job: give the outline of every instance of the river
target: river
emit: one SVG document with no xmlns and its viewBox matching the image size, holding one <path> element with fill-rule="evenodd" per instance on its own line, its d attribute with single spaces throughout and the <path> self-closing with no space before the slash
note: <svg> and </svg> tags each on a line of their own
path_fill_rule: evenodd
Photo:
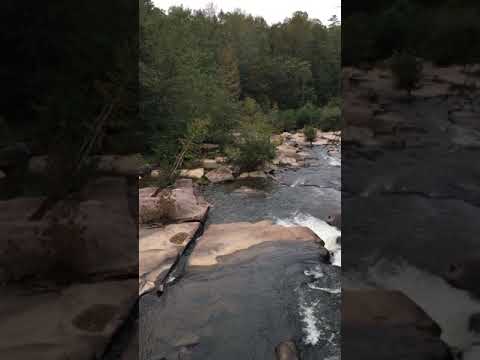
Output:
<svg viewBox="0 0 480 360">
<path fill-rule="evenodd" d="M 281 170 L 276 173 L 276 179 L 205 186 L 201 192 L 212 205 L 206 227 L 211 224 L 270 219 L 279 224 L 308 226 L 326 242 L 326 247 L 333 252 L 333 265 L 320 263 L 317 244 L 311 243 L 286 242 L 261 244 L 225 257 L 215 267 L 191 268 L 173 273 L 170 284 L 161 297 L 149 294 L 140 299 L 140 351 L 142 360 L 178 359 L 241 360 L 266 360 L 275 358 L 274 347 L 281 342 L 292 338 L 296 342 L 302 359 L 340 359 L 341 246 L 335 242 L 341 231 L 323 221 L 330 215 L 340 212 L 341 200 L 340 188 L 341 182 L 340 156 L 330 156 L 324 147 L 314 147 L 311 151 L 312 157 L 307 163 L 307 167 L 296 170 Z M 247 193 L 237 190 L 245 185 L 256 191 Z"/>
</svg>

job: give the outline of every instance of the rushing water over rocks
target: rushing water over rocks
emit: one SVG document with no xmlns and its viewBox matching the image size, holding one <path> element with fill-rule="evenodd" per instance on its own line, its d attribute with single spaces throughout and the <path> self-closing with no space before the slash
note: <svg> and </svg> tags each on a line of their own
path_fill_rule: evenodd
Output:
<svg viewBox="0 0 480 360">
<path fill-rule="evenodd" d="M 253 222 L 269 219 L 278 224 L 307 226 L 325 241 L 327 248 L 333 252 L 334 266 L 320 262 L 318 247 L 313 241 L 290 241 L 262 243 L 220 258 L 214 266 L 188 266 L 185 272 L 172 273 L 171 284 L 160 298 L 146 294 L 140 301 L 140 350 L 142 359 L 241 359 L 275 359 L 275 345 L 292 338 L 297 345 L 302 359 L 340 359 L 340 303 L 341 297 L 340 270 L 340 245 L 335 242 L 341 232 L 324 221 L 329 215 L 340 212 L 340 175 L 339 160 L 329 156 L 324 148 L 312 148 L 313 158 L 305 169 L 280 171 L 276 181 L 269 179 L 208 186 L 203 189 L 203 195 L 212 205 L 206 225 L 246 221 Z"/>
</svg>

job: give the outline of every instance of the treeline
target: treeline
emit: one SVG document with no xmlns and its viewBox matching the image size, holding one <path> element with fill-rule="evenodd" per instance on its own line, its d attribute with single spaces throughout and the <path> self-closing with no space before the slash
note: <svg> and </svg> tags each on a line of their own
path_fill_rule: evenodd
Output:
<svg viewBox="0 0 480 360">
<path fill-rule="evenodd" d="M 333 17 L 328 25 L 309 17 L 307 13 L 297 12 L 280 24 L 269 25 L 262 17 L 255 17 L 239 12 L 218 13 L 212 8 L 194 11 L 179 7 L 170 8 L 168 12 L 155 8 L 151 0 L 141 0 L 140 6 L 140 113 L 143 120 L 150 128 L 150 151 L 166 161 L 178 152 L 182 144 L 178 140 L 191 131 L 190 125 L 201 122 L 206 128 L 204 140 L 224 145 L 232 142 L 232 133 L 240 129 L 243 123 L 259 119 L 280 130 L 289 130 L 301 127 L 308 123 L 317 122 L 319 126 L 334 128 L 339 126 L 340 114 L 339 100 L 340 88 L 340 22 Z"/>
<path fill-rule="evenodd" d="M 480 61 L 480 2 L 470 0 L 459 1 L 445 0 L 398 0 L 391 2 L 376 0 L 361 1 L 349 1 L 342 4 L 343 18 L 343 38 L 342 61 L 344 65 L 356 65 L 389 58 L 395 51 L 405 52 L 434 62 L 440 65 L 449 65 L 454 64 L 467 65 Z"/>
</svg>

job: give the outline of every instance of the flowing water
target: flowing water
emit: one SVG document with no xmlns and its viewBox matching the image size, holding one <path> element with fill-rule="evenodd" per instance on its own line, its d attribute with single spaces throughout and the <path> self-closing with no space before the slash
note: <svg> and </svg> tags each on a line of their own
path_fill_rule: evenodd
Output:
<svg viewBox="0 0 480 360">
<path fill-rule="evenodd" d="M 312 148 L 312 157 L 307 167 L 296 170 L 284 170 L 276 174 L 277 180 L 267 180 L 206 186 L 202 192 L 212 206 L 207 224 L 247 221 L 253 222 L 268 219 L 285 226 L 300 225 L 309 227 L 321 237 L 333 254 L 333 265 L 320 263 L 317 244 L 307 242 L 264 243 L 222 258 L 217 266 L 199 268 L 188 268 L 181 278 L 174 280 L 160 298 L 150 295 L 142 297 L 140 305 L 141 359 L 193 359 L 266 360 L 275 358 L 274 349 L 279 342 L 292 339 L 297 343 L 302 359 L 340 359 L 341 247 L 336 241 L 341 231 L 325 223 L 326 216 L 340 212 L 340 160 L 329 155 L 323 147 Z M 240 191 L 242 186 L 256 189 L 247 193 Z"/>
</svg>

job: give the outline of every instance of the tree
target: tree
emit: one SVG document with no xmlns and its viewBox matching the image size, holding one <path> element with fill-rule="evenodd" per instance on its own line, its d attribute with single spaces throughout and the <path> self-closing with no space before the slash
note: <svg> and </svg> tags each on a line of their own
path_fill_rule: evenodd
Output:
<svg viewBox="0 0 480 360">
<path fill-rule="evenodd" d="M 238 100 L 240 96 L 241 91 L 240 82 L 240 76 L 237 59 L 233 49 L 231 46 L 229 46 L 222 49 L 220 60 L 220 71 L 224 86 L 233 99 Z"/>
</svg>

